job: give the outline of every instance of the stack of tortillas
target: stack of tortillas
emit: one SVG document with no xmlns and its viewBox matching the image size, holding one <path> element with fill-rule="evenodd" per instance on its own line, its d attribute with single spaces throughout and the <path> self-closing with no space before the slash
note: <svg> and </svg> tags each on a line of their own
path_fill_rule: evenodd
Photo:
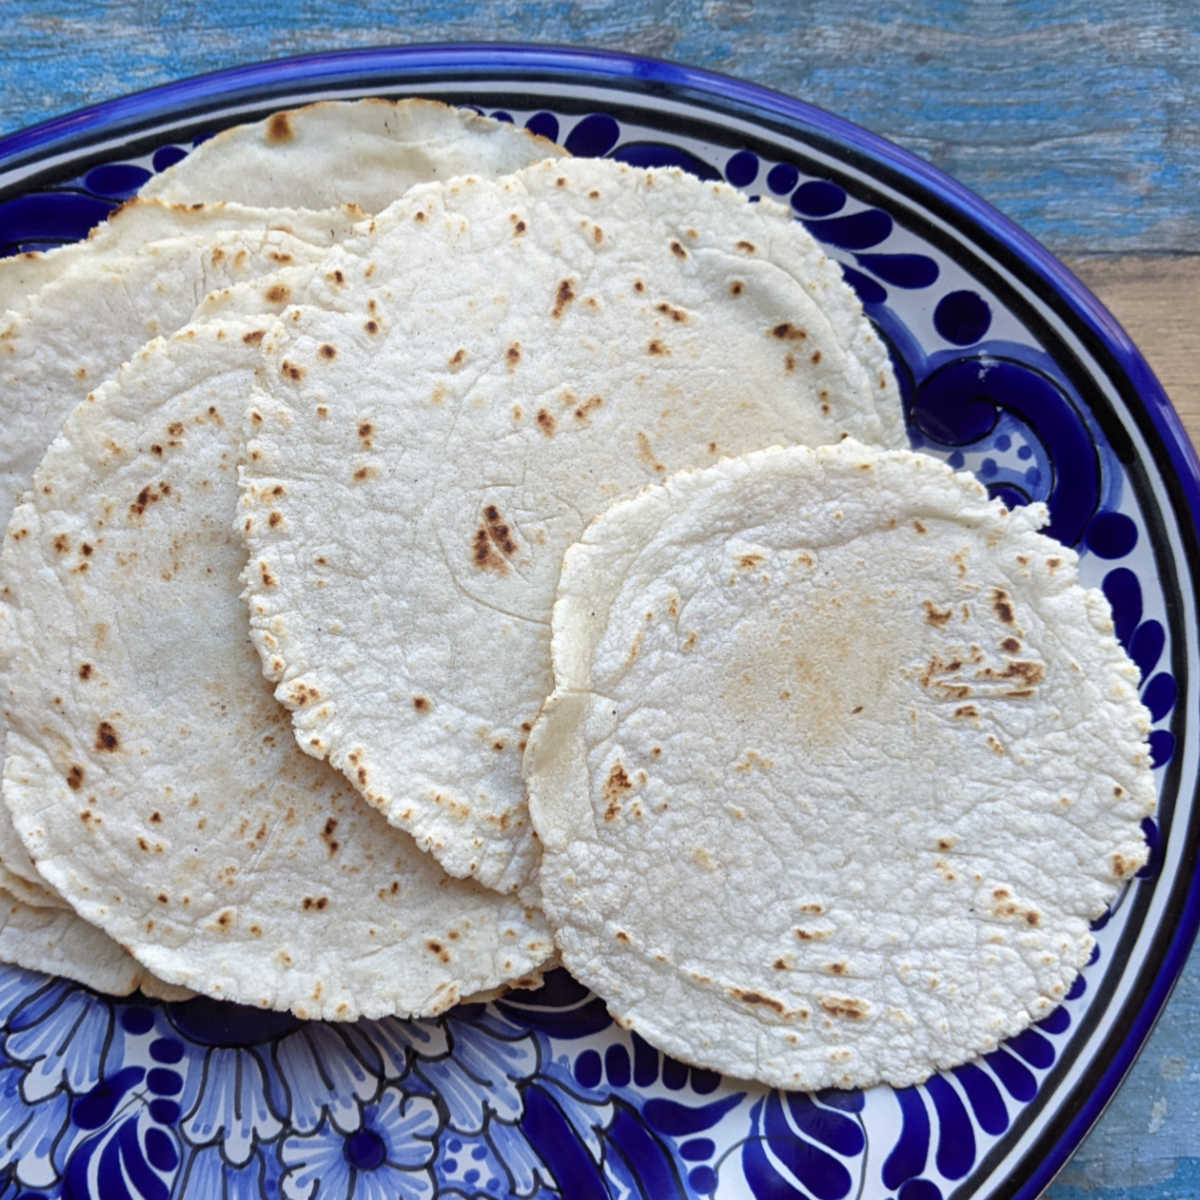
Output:
<svg viewBox="0 0 1200 1200">
<path fill-rule="evenodd" d="M 838 270 L 784 209 L 681 174 L 571 158 L 511 127 L 423 102 L 359 102 L 284 113 L 209 141 L 86 245 L 12 267 L 4 400 L 21 417 L 4 478 L 16 505 L 4 547 L 0 636 L 6 693 L 4 880 L 13 896 L 0 954 L 111 990 L 184 989 L 323 1018 L 426 1013 L 533 976 L 555 953 L 629 1025 L 682 1059 L 792 1087 L 911 1081 L 988 1048 L 1055 1005 L 1090 950 L 1088 925 L 1145 857 L 1139 822 L 1154 804 L 1135 671 L 1114 639 L 1103 598 L 1077 585 L 1074 554 L 1040 535 L 1041 509 L 1008 514 L 972 481 L 908 450 L 888 357 Z"/>
</svg>

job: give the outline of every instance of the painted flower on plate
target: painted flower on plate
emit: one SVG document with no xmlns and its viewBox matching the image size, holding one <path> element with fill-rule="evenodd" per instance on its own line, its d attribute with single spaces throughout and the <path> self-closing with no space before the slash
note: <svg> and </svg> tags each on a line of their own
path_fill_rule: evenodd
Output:
<svg viewBox="0 0 1200 1200">
<path fill-rule="evenodd" d="M 286 1170 L 280 1183 L 283 1196 L 290 1200 L 419 1200 L 434 1194 L 432 1164 L 439 1121 L 436 1104 L 426 1097 L 406 1096 L 396 1088 L 388 1088 L 377 1103 L 363 1106 L 360 1125 L 354 1132 L 343 1132 L 327 1119 L 312 1134 L 285 1137 L 279 1153 Z"/>
</svg>

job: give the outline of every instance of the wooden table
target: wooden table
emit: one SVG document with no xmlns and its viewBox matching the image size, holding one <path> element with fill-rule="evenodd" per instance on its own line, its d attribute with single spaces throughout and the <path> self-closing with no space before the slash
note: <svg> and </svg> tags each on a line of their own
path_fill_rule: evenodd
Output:
<svg viewBox="0 0 1200 1200">
<path fill-rule="evenodd" d="M 843 0 L 641 0 L 498 0 L 298 0 L 285 6 L 230 0 L 107 0 L 6 0 L 4 57 L 0 64 L 0 131 L 4 132 L 126 91 L 229 65 L 325 48 L 417 41 L 526 40 L 590 45 L 666 57 L 743 77 L 822 105 L 905 145 L 975 189 L 1059 254 L 1123 322 L 1163 381 L 1195 440 L 1200 442 L 1200 23 L 1200 6 L 1191 0 L 1145 0 L 1134 6 L 1111 0 L 890 0 L 867 6 Z M 1052 1200 L 1142 1200 L 1200 1196 L 1200 954 L 1194 954 L 1164 1018 L 1107 1114 L 1048 1193 Z"/>
</svg>

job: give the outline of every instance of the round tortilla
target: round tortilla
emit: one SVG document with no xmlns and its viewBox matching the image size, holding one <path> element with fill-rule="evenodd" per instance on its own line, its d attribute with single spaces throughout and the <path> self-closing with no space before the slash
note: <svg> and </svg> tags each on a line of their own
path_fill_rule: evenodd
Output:
<svg viewBox="0 0 1200 1200">
<path fill-rule="evenodd" d="M 15 508 L 0 561 L 4 586 L 3 650 L 10 691 L 4 798 L 41 874 L 85 917 L 127 948 L 159 978 L 215 996 L 325 1019 L 430 1014 L 537 968 L 553 950 L 541 912 L 519 900 L 449 876 L 358 798 L 338 773 L 295 750 L 285 714 L 262 679 L 238 593 L 244 551 L 232 528 L 236 510 L 237 416 L 253 385 L 260 333 L 251 327 L 190 326 L 170 340 L 154 342 L 72 413 L 35 473 L 31 498 Z"/>
<path fill-rule="evenodd" d="M 692 1063 L 788 1089 L 909 1084 L 992 1048 L 1059 1004 L 1094 944 L 1088 926 L 1147 857 L 1140 824 L 1156 803 L 1135 668 L 1116 641 L 1104 595 L 1078 585 L 1075 553 L 1036 532 L 1048 515 L 1040 504 L 1009 513 L 976 482 L 925 456 L 844 443 L 837 447 L 772 449 L 677 477 L 605 512 L 566 555 L 553 616 L 555 690 L 533 728 L 525 761 L 532 817 L 545 851 L 539 883 L 566 967 L 604 998 L 615 1017 L 659 1048 Z"/>
<path fill-rule="evenodd" d="M 293 710 L 297 741 L 308 753 L 328 757 L 390 821 L 406 829 L 452 873 L 509 890 L 526 879 L 536 857 L 519 770 L 526 732 L 551 684 L 548 623 L 562 552 L 611 500 L 682 467 L 781 441 L 832 442 L 847 434 L 898 446 L 905 441 L 898 395 L 885 355 L 839 271 L 784 209 L 674 171 L 646 172 L 608 161 L 571 160 L 538 164 L 502 181 L 467 179 L 415 189 L 327 259 L 265 340 L 267 397 L 252 409 L 243 484 L 251 631 L 279 700 Z"/>
<path fill-rule="evenodd" d="M 371 213 L 378 213 L 414 184 L 472 173 L 496 176 L 542 159 L 561 156 L 564 152 L 549 140 L 508 123 L 422 97 L 397 100 L 370 98 L 356 101 L 327 101 L 276 113 L 260 121 L 228 129 L 200 145 L 184 159 L 147 182 L 140 194 L 176 203 L 233 200 L 252 205 L 269 205 L 283 198 L 296 207 L 319 209 L 351 201 Z"/>
</svg>

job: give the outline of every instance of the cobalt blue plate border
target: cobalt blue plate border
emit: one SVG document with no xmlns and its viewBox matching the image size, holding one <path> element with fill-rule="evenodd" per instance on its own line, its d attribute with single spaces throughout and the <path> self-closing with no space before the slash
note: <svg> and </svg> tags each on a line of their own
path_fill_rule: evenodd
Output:
<svg viewBox="0 0 1200 1200">
<path fill-rule="evenodd" d="M 479 103 L 517 81 L 617 89 L 687 102 L 806 142 L 902 193 L 1011 272 L 1057 315 L 1108 373 L 1149 442 L 1165 459 L 1155 464 L 1177 517 L 1188 558 L 1200 562 L 1195 533 L 1200 507 L 1200 463 L 1165 393 L 1126 334 L 1092 294 L 1042 246 L 972 193 L 910 153 L 842 119 L 787 96 L 709 72 L 638 57 L 560 47 L 477 44 L 473 45 L 390 47 L 312 55 L 237 68 L 174 83 L 84 109 L 0 139 L 0 202 L 63 178 L 87 166 L 113 157 L 115 145 L 125 154 L 162 141 L 165 128 L 181 142 L 206 129 L 206 116 L 242 103 L 251 117 L 311 92 L 345 89 L 361 94 L 445 81 L 483 80 Z M 1138 968 L 1134 989 L 1123 1005 L 1137 1004 L 1137 1014 L 1118 1040 L 1111 1034 L 1106 1061 L 1094 1063 L 1088 1099 L 1042 1134 L 1012 1174 L 1011 1196 L 1029 1200 L 1041 1193 L 1102 1112 L 1150 1032 L 1184 964 L 1200 923 L 1200 829 L 1194 811 L 1185 831 L 1186 848 L 1161 918 L 1171 926 Z M 598 107 L 596 99 L 565 98 L 555 104 L 563 111 L 589 112 Z M 854 198 L 870 202 L 869 189 L 857 186 Z M 1178 756 L 1170 769 L 1177 785 L 1181 768 Z"/>
</svg>

